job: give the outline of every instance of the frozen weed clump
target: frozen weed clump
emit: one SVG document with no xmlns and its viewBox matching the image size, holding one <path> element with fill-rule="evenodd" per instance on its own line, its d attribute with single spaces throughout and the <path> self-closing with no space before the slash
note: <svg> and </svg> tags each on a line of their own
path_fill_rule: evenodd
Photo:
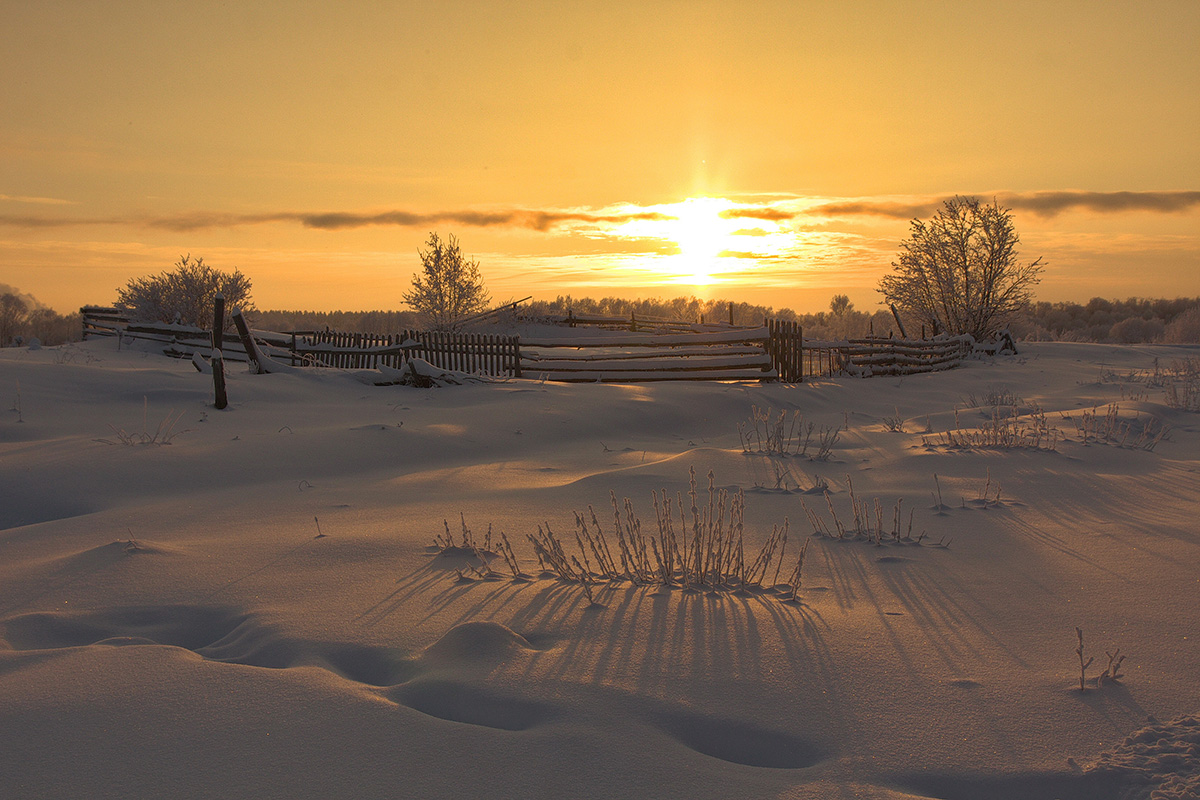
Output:
<svg viewBox="0 0 1200 800">
<path fill-rule="evenodd" d="M 1170 428 L 1148 415 L 1143 419 L 1141 414 L 1137 414 L 1131 419 L 1121 419 L 1119 405 L 1114 403 L 1109 405 L 1102 414 L 1097 407 L 1072 418 L 1080 442 L 1085 445 L 1093 443 L 1114 445 L 1118 447 L 1151 451 L 1168 435 Z"/>
<path fill-rule="evenodd" d="M 516 557 L 504 532 L 499 532 L 497 537 L 493 539 L 493 528 L 490 522 L 482 540 L 477 539 L 465 522 L 465 516 L 460 512 L 459 539 L 455 539 L 447 520 L 443 520 L 443 533 L 435 535 L 433 545 L 440 555 L 473 557 L 477 564 L 468 563 L 465 567 L 456 571 L 460 580 L 480 579 L 493 581 L 501 576 L 490 567 L 490 560 L 498 558 L 502 558 L 514 581 L 527 577 L 520 571 Z"/>
<path fill-rule="evenodd" d="M 1167 371 L 1164 383 L 1164 399 L 1166 404 L 1173 409 L 1191 412 L 1200 412 L 1200 357 L 1192 356 L 1174 362 Z"/>
<path fill-rule="evenodd" d="M 1026 449 L 1055 451 L 1059 442 L 1063 439 L 1061 432 L 1049 423 L 1044 413 L 1038 410 L 1026 415 L 1001 413 L 997 407 L 989 421 L 979 428 L 967 429 L 958 428 L 934 435 L 923 436 L 923 444 L 927 447 L 943 447 L 953 449 Z"/>
<path fill-rule="evenodd" d="M 141 433 L 132 433 L 117 428 L 110 423 L 108 427 L 113 431 L 114 435 L 113 439 L 103 438 L 94 440 L 105 444 L 130 446 L 143 445 L 170 445 L 175 437 L 188 431 L 176 431 L 175 427 L 184 413 L 182 411 L 176 414 L 172 409 L 158 424 L 153 433 L 148 430 L 148 401 L 144 397 L 143 426 Z"/>
<path fill-rule="evenodd" d="M 963 400 L 965 406 L 972 408 L 995 408 L 1005 406 L 1015 407 L 1021 403 L 1021 398 L 1003 386 L 991 386 L 985 393 L 978 397 L 972 393 L 967 395 Z"/>
<path fill-rule="evenodd" d="M 1101 383 L 1121 383 L 1122 398 L 1126 400 L 1127 384 L 1137 384 L 1150 388 L 1162 389 L 1164 403 L 1171 408 L 1191 412 L 1200 412 L 1200 356 L 1189 356 L 1173 361 L 1165 366 L 1156 358 L 1149 369 L 1132 370 L 1122 375 L 1110 369 L 1102 369 Z M 1146 393 L 1130 391 L 1127 400 L 1146 400 Z"/>
<path fill-rule="evenodd" d="M 814 422 L 804 420 L 799 411 L 788 412 L 781 410 L 776 416 L 770 408 L 764 410 L 754 405 L 749 421 L 738 424 L 737 429 L 744 453 L 807 457 L 822 461 L 828 459 L 839 438 L 840 430 L 826 427 L 818 429 Z"/>
<path fill-rule="evenodd" d="M 527 537 L 543 575 L 579 585 L 591 604 L 597 604 L 595 586 L 627 583 L 637 586 L 677 586 L 691 591 L 726 592 L 774 592 L 779 600 L 797 601 L 807 542 L 801 546 L 795 567 L 786 573 L 783 568 L 790 537 L 789 520 L 774 526 L 766 540 L 757 550 L 747 544 L 744 529 L 745 493 L 716 488 L 713 472 L 709 472 L 706 496 L 698 489 L 694 468 L 690 471 L 689 492 L 671 497 L 665 490 L 652 492 L 655 516 L 652 526 L 644 527 L 629 498 L 620 501 L 611 490 L 612 523 L 606 532 L 594 507 L 575 513 L 575 530 L 567 536 L 560 535 L 547 523 L 539 524 Z M 471 549 L 485 565 L 481 577 L 492 576 L 485 557 L 463 522 L 461 539 L 457 541 L 444 521 L 445 533 L 434 540 L 437 547 Z M 501 532 L 499 549 L 514 577 L 523 577 L 506 537 Z M 785 583 L 778 583 L 781 575 L 788 576 Z"/>
<path fill-rule="evenodd" d="M 804 511 L 814 536 L 840 540 L 863 541 L 879 547 L 888 544 L 911 545 L 924 545 L 926 537 L 924 531 L 914 538 L 913 533 L 914 510 L 910 508 L 906 518 L 903 509 L 903 498 L 898 499 L 891 511 L 885 511 L 883 503 L 878 497 L 870 501 L 858 499 L 851 478 L 847 475 L 846 480 L 849 488 L 850 510 L 849 518 L 844 522 L 837 512 L 831 494 L 825 493 L 826 504 L 833 527 L 828 524 L 820 511 L 812 509 L 801 500 L 801 506 Z M 943 539 L 932 546 L 948 548 L 952 540 Z"/>
<path fill-rule="evenodd" d="M 881 421 L 885 429 L 890 432 L 904 433 L 904 420 L 899 414 L 898 409 L 894 409 L 896 415 L 883 417 Z"/>
<path fill-rule="evenodd" d="M 800 471 L 800 479 L 788 465 L 770 457 L 765 457 L 761 460 L 757 459 L 751 463 L 752 478 L 756 490 L 772 492 L 814 494 L 822 493 L 828 490 L 828 481 L 818 474 L 808 475 Z"/>
</svg>

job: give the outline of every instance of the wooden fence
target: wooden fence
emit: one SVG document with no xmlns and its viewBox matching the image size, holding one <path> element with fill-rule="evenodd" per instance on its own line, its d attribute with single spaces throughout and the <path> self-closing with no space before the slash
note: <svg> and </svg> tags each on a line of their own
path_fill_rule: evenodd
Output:
<svg viewBox="0 0 1200 800">
<path fill-rule="evenodd" d="M 521 340 L 522 373 L 556 381 L 587 382 L 621 382 L 675 380 L 780 380 L 792 382 L 802 380 L 802 335 L 798 324 L 769 321 L 761 327 L 690 332 L 623 333 L 567 338 L 526 338 Z"/>
<path fill-rule="evenodd" d="M 176 357 L 189 358 L 196 353 L 206 356 L 211 353 L 213 341 L 211 331 L 200 327 L 163 323 L 132 323 L 126 314 L 117 309 L 94 306 L 81 307 L 82 339 L 119 336 L 121 340 L 143 340 L 161 343 L 165 354 Z M 253 331 L 254 336 L 263 346 L 264 352 L 271 357 L 288 359 L 292 357 L 289 348 L 293 336 L 265 331 Z M 237 333 L 233 331 L 224 331 L 221 338 L 223 355 L 226 361 L 248 361 L 245 350 Z"/>
<path fill-rule="evenodd" d="M 521 377 L 521 363 L 518 337 L 487 334 L 407 330 L 396 334 L 383 335 L 329 331 L 318 332 L 305 336 L 292 347 L 293 352 L 305 361 L 333 367 L 368 369 L 377 368 L 381 364 L 398 369 L 409 358 L 418 357 L 441 369 L 499 377 Z"/>
<path fill-rule="evenodd" d="M 975 340 L 969 336 L 948 336 L 944 335 L 930 339 L 913 340 L 899 339 L 855 339 L 839 344 L 838 348 L 843 360 L 842 369 L 850 374 L 866 377 L 874 375 L 902 375 L 943 370 L 955 367 L 975 351 Z"/>
<path fill-rule="evenodd" d="M 802 381 L 806 376 L 910 374 L 952 368 L 974 352 L 1016 351 L 1011 337 L 994 345 L 978 345 L 968 336 L 913 340 L 871 338 L 834 342 L 805 342 L 798 322 L 766 319 L 761 327 L 735 329 L 725 324 L 664 326 L 648 331 L 610 331 L 582 336 L 543 338 L 467 333 L 408 330 L 389 335 L 319 331 L 281 333 L 251 331 L 266 356 L 287 364 L 359 369 L 398 368 L 411 358 L 420 358 L 441 369 L 498 377 L 532 377 L 558 381 L 748 380 Z M 84 337 L 118 335 L 161 342 L 167 354 L 181 357 L 208 356 L 212 347 L 211 332 L 193 326 L 133 322 L 118 309 L 88 305 L 81 310 Z M 226 331 L 221 340 L 226 360 L 248 360 L 238 334 Z"/>
</svg>

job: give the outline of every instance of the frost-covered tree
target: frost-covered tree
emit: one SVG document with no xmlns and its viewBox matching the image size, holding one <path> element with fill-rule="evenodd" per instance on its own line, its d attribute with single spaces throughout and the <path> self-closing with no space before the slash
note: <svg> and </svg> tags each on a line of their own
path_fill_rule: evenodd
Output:
<svg viewBox="0 0 1200 800">
<path fill-rule="evenodd" d="M 939 331 L 985 339 L 994 335 L 1018 312 L 1028 306 L 1043 267 L 1041 258 L 1026 263 L 1018 259 L 1019 237 L 1013 225 L 1011 212 L 995 203 L 988 205 L 975 198 L 956 197 L 947 200 L 930 221 L 912 220 L 909 238 L 900 244 L 901 252 L 892 272 L 881 280 L 879 291 L 902 311 Z"/>
<path fill-rule="evenodd" d="M 218 293 L 224 294 L 227 309 L 239 308 L 245 312 L 256 310 L 251 299 L 251 280 L 235 268 L 232 272 L 225 272 L 205 264 L 202 257 L 193 260 L 188 254 L 174 264 L 174 269 L 152 276 L 131 279 L 125 287 L 118 290 L 117 305 L 129 311 L 133 319 L 140 321 L 174 322 L 206 328 L 212 325 L 214 296 Z"/>
<path fill-rule="evenodd" d="M 417 251 L 422 261 L 422 272 L 413 274 L 413 289 L 403 295 L 403 302 L 421 314 L 433 328 L 449 328 L 468 315 L 486 310 L 491 298 L 484 287 L 477 260 L 465 258 L 455 236 L 451 234 L 444 243 L 436 233 L 431 233 L 427 242 L 427 251 Z"/>
</svg>

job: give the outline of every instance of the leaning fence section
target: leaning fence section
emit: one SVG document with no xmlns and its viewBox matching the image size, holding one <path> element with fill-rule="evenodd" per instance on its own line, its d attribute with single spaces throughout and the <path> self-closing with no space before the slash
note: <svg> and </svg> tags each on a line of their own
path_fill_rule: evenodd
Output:
<svg viewBox="0 0 1200 800">
<path fill-rule="evenodd" d="M 302 363 L 333 367 L 361 369 L 376 369 L 381 365 L 398 368 L 412 358 L 420 358 L 440 369 L 498 377 L 521 377 L 519 337 L 488 334 L 406 330 L 396 334 L 384 335 L 330 331 L 314 332 L 302 337 L 293 345 L 292 350 Z"/>
</svg>

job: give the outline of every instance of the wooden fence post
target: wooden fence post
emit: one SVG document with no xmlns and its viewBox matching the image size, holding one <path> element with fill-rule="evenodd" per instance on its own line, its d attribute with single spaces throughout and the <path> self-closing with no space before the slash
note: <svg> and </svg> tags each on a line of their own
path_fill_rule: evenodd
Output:
<svg viewBox="0 0 1200 800">
<path fill-rule="evenodd" d="M 211 362 L 213 374 L 215 400 L 214 404 L 217 409 L 224 409 L 228 406 L 221 348 L 223 336 L 223 325 L 225 300 L 222 293 L 217 293 L 214 299 L 214 319 L 212 333 L 212 351 Z"/>
<path fill-rule="evenodd" d="M 243 315 L 241 309 L 234 309 L 232 313 L 233 320 L 246 353 L 255 374 L 262 374 L 266 371 L 263 365 L 263 361 Z"/>
</svg>

